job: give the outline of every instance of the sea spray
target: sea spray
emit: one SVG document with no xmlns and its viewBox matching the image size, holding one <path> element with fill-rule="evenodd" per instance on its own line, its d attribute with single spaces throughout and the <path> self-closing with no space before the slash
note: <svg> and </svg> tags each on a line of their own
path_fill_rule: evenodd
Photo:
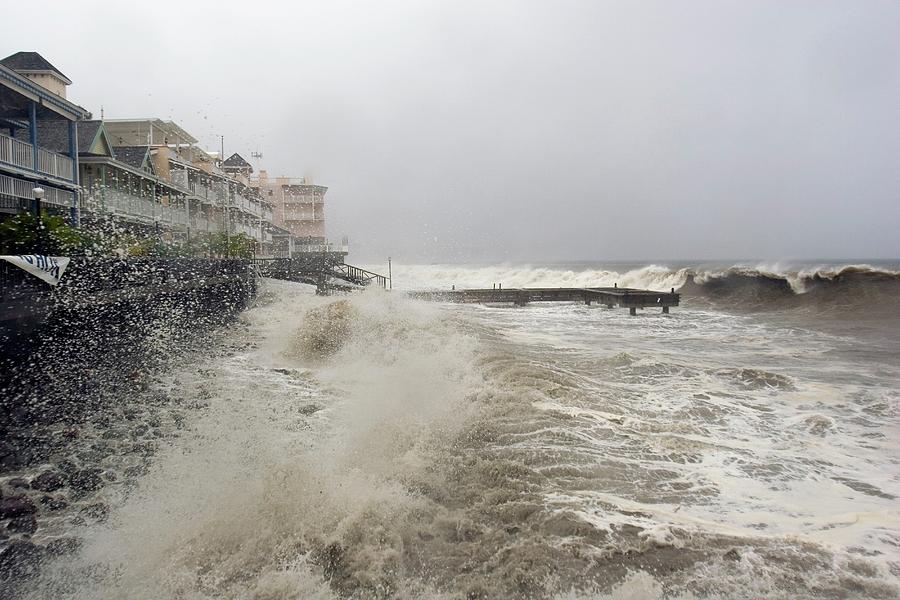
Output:
<svg viewBox="0 0 900 600">
<path fill-rule="evenodd" d="M 161 451 L 136 490 L 113 509 L 107 524 L 87 527 L 82 554 L 50 569 L 34 596 L 53 588 L 55 597 L 136 598 L 554 598 L 708 596 L 728 598 L 810 596 L 895 598 L 898 589 L 891 555 L 900 527 L 891 497 L 900 493 L 894 482 L 880 478 L 892 442 L 882 431 L 897 424 L 891 375 L 834 357 L 827 372 L 820 371 L 821 356 L 852 356 L 844 340 L 812 331 L 772 327 L 754 318 L 688 308 L 669 318 L 638 319 L 581 305 L 505 310 L 420 304 L 376 290 L 338 300 L 303 293 L 300 286 L 270 282 L 261 294 L 270 302 L 247 312 L 246 349 L 178 376 L 187 395 L 201 377 L 209 406 L 194 415 L 183 437 Z M 330 313 L 343 323 L 340 346 L 325 354 L 296 352 L 298 333 Z M 806 420 L 838 422 L 826 438 Z M 793 499 L 807 499 L 803 513 L 785 509 Z"/>
</svg>

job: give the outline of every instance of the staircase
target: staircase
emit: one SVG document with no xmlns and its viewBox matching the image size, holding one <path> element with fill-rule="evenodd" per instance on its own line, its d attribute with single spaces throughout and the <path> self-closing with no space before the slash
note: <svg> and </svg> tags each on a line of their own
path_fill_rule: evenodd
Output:
<svg viewBox="0 0 900 600">
<path fill-rule="evenodd" d="M 390 280 L 382 275 L 344 263 L 341 257 L 331 253 L 312 253 L 308 256 L 289 258 L 256 258 L 251 261 L 260 276 L 308 284 L 317 286 L 317 294 L 327 294 L 331 291 L 345 291 L 373 285 L 386 289 Z"/>
</svg>

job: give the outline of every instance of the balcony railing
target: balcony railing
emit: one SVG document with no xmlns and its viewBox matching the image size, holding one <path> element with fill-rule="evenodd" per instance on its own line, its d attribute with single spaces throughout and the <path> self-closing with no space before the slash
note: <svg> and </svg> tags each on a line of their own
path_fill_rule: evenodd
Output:
<svg viewBox="0 0 900 600">
<path fill-rule="evenodd" d="M 314 244 L 301 244 L 295 243 L 293 246 L 294 253 L 335 253 L 339 252 L 345 254 L 349 252 L 349 245 L 346 241 L 340 244 L 329 242 Z"/>
<path fill-rule="evenodd" d="M 34 165 L 33 152 L 33 147 L 29 144 L 8 136 L 0 134 L 0 162 L 6 163 L 26 169 L 33 170 Z"/>
<path fill-rule="evenodd" d="M 287 211 L 284 216 L 284 221 L 325 221 L 324 215 L 312 213 L 295 213 Z"/>
<path fill-rule="evenodd" d="M 193 217 L 191 228 L 196 232 L 204 232 L 215 233 L 221 231 L 221 227 L 218 222 L 201 217 Z"/>
<path fill-rule="evenodd" d="M 26 200 L 33 200 L 34 196 L 33 189 L 37 186 L 32 182 L 12 177 L 0 175 L 0 195 L 14 197 Z M 59 206 L 68 207 L 72 207 L 72 192 L 47 186 L 41 186 L 45 193 L 42 202 Z"/>
<path fill-rule="evenodd" d="M 74 165 L 74 161 L 69 157 L 46 150 L 42 148 L 38 148 L 38 170 L 43 173 L 67 180 L 73 180 Z"/>
<path fill-rule="evenodd" d="M 6 135 L 0 134 L 0 161 L 30 171 L 35 171 L 34 156 L 35 149 L 32 145 Z M 74 161 L 70 157 L 49 151 L 43 148 L 37 147 L 37 171 L 41 173 L 69 181 L 74 181 Z"/>
<path fill-rule="evenodd" d="M 215 199 L 214 195 L 209 187 L 201 183 L 198 182 L 194 184 L 194 194 L 199 197 L 203 199 Z"/>
<path fill-rule="evenodd" d="M 188 219 L 184 209 L 170 206 L 166 206 L 152 199 L 138 197 L 128 192 L 110 189 L 96 191 L 82 198 L 81 207 L 83 211 L 94 213 L 108 213 L 129 220 L 149 224 L 159 223 L 170 226 L 183 227 L 187 225 Z"/>
</svg>

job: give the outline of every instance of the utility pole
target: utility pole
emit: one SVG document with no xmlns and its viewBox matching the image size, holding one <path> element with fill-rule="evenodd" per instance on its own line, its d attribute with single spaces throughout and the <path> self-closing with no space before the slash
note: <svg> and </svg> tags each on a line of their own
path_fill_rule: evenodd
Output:
<svg viewBox="0 0 900 600">
<path fill-rule="evenodd" d="M 389 289 L 392 290 L 392 266 L 391 257 L 388 257 L 389 276 L 388 279 L 389 285 Z"/>
</svg>

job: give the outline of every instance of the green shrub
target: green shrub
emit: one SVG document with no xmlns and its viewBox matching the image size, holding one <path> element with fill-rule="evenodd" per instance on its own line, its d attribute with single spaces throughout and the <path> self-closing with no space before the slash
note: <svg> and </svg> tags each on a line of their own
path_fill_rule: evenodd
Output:
<svg viewBox="0 0 900 600">
<path fill-rule="evenodd" d="M 63 256 L 81 255 L 102 252 L 100 240 L 95 236 L 69 226 L 62 217 L 44 214 L 39 218 L 30 213 L 23 213 L 5 219 L 0 225 L 0 254 L 39 254 Z"/>
</svg>

